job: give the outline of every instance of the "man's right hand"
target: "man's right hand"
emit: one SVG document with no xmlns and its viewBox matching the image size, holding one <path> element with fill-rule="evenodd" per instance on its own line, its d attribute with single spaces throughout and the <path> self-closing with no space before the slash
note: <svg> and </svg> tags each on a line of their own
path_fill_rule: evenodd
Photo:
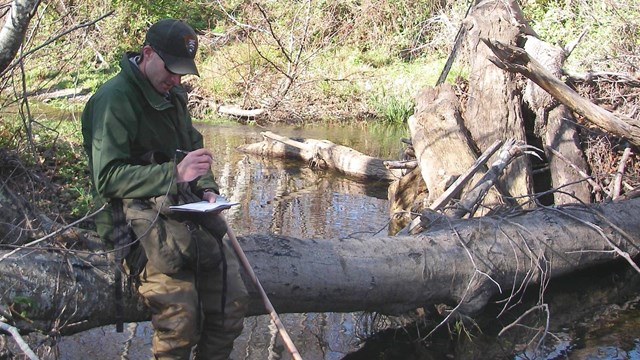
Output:
<svg viewBox="0 0 640 360">
<path fill-rule="evenodd" d="M 207 173 L 210 169 L 212 162 L 212 153 L 206 149 L 202 148 L 190 152 L 185 156 L 181 162 L 177 164 L 177 170 L 176 179 L 177 183 L 189 182 Z"/>
</svg>

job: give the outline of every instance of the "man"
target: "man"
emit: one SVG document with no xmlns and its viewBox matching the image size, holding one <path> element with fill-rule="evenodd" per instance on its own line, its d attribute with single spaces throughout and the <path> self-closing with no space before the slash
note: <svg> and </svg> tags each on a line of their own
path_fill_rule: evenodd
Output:
<svg viewBox="0 0 640 360">
<path fill-rule="evenodd" d="M 193 29 L 183 22 L 165 18 L 150 27 L 140 54 L 126 53 L 120 61 L 121 71 L 101 87 L 87 103 L 82 116 L 82 131 L 97 200 L 111 202 L 113 217 L 108 212 L 96 220 L 97 230 L 102 237 L 128 248 L 131 244 L 117 241 L 132 234 L 132 243 L 141 245 L 148 260 L 139 273 L 140 286 L 138 290 L 151 310 L 154 330 L 152 351 L 156 359 L 189 359 L 193 346 L 196 359 L 228 359 L 235 338 L 240 334 L 248 300 L 247 292 L 240 276 L 239 262 L 226 238 L 222 240 L 226 231 L 225 222 L 216 214 L 196 215 L 171 212 L 167 205 L 203 199 L 213 203 L 220 194 L 210 168 L 213 154 L 203 147 L 203 136 L 194 128 L 187 107 L 187 96 L 180 84 L 182 75 L 190 74 L 199 75 L 194 59 L 199 43 Z"/>
</svg>

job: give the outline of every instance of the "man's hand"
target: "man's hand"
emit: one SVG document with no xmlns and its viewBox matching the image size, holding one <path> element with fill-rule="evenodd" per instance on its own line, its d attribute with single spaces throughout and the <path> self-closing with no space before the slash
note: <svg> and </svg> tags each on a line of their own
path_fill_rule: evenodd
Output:
<svg viewBox="0 0 640 360">
<path fill-rule="evenodd" d="M 202 196 L 203 200 L 210 202 L 208 203 L 213 203 L 217 201 L 219 199 L 217 198 L 224 199 L 224 197 L 215 193 L 216 192 L 209 191 L 205 191 Z M 223 209 L 215 211 L 209 212 L 210 214 L 215 215 L 219 214 L 223 211 L 221 210 Z"/>
<path fill-rule="evenodd" d="M 202 148 L 202 149 L 195 150 L 188 153 L 181 162 L 177 164 L 177 169 L 176 180 L 178 183 L 189 182 L 207 173 L 210 169 L 212 162 L 212 155 L 210 151 Z"/>
</svg>

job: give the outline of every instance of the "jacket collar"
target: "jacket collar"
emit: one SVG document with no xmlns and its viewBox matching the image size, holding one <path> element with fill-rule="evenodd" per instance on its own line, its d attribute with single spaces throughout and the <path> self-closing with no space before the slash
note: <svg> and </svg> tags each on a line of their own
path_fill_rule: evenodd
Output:
<svg viewBox="0 0 640 360">
<path fill-rule="evenodd" d="M 157 110 L 165 110 L 173 106 L 171 102 L 164 96 L 157 92 L 135 64 L 129 59 L 141 55 L 137 53 L 129 52 L 122 56 L 120 63 L 122 74 L 132 83 L 138 87 L 149 104 Z"/>
</svg>

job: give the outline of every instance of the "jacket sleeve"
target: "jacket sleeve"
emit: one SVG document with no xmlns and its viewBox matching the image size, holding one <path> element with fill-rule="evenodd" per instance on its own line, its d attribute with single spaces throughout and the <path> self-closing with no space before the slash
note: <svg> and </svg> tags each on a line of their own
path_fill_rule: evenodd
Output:
<svg viewBox="0 0 640 360">
<path fill-rule="evenodd" d="M 131 144 L 136 135 L 138 127 L 137 118 L 131 97 L 118 91 L 102 92 L 91 100 L 90 105 L 83 114 L 83 123 L 90 122 L 91 136 L 90 145 L 91 151 L 90 160 L 94 185 L 99 195 L 105 198 L 143 198 L 162 195 L 169 193 L 173 194 L 177 193 L 177 186 L 173 180 L 175 173 L 175 163 L 169 162 L 162 164 L 140 165 L 132 162 Z"/>
</svg>

